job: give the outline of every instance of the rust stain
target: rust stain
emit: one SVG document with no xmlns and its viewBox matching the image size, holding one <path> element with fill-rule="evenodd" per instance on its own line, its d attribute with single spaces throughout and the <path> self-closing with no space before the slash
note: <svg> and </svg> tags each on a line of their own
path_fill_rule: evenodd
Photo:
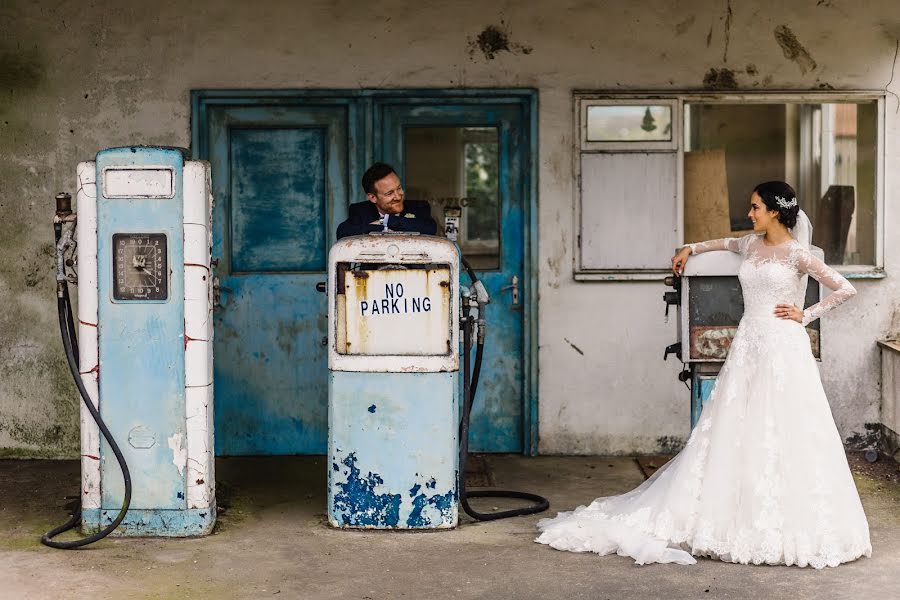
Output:
<svg viewBox="0 0 900 600">
<path fill-rule="evenodd" d="M 722 360 L 726 357 L 737 328 L 732 326 L 721 327 L 717 326 L 695 326 L 690 329 L 690 358 L 695 359 L 707 359 Z"/>
<path fill-rule="evenodd" d="M 100 461 L 98 460 L 100 460 L 98 456 L 86 454 L 83 454 L 80 456 L 85 457 L 94 460 Z"/>
</svg>

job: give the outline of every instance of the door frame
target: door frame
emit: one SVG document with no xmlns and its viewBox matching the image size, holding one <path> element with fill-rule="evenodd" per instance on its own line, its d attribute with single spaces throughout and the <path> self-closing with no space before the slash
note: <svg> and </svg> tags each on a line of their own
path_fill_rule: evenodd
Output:
<svg viewBox="0 0 900 600">
<path fill-rule="evenodd" d="M 357 99 L 364 104 L 365 118 L 364 142 L 367 165 L 375 160 L 374 99 L 398 98 L 407 102 L 419 99 L 426 103 L 454 102 L 494 104 L 501 103 L 519 104 L 523 110 L 524 124 L 529 136 L 529 154 L 523 187 L 528 196 L 523 205 L 523 260 L 524 264 L 523 285 L 525 298 L 534 300 L 523 305 L 523 422 L 522 426 L 523 454 L 533 456 L 538 454 L 539 433 L 538 428 L 538 292 L 539 288 L 538 233 L 538 158 L 539 150 L 538 127 L 538 91 L 530 88 L 474 88 L 426 89 L 222 89 L 191 90 L 191 157 L 196 160 L 209 160 L 209 107 L 214 106 L 269 106 L 301 104 L 313 100 L 327 98 Z M 351 193 L 353 198 L 362 198 L 356 184 L 351 180 Z"/>
</svg>

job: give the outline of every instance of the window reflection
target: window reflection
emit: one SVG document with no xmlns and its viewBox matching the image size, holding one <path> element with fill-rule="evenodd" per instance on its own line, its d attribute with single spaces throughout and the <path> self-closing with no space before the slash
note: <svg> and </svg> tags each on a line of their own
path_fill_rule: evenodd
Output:
<svg viewBox="0 0 900 600">
<path fill-rule="evenodd" d="M 750 192 L 756 184 L 768 180 L 784 180 L 795 187 L 801 206 L 808 214 L 813 224 L 813 244 L 824 249 L 827 263 L 869 265 L 875 263 L 875 233 L 877 102 L 849 103 L 829 104 L 703 104 L 685 104 L 685 242 L 694 242 L 702 238 L 740 235 L 752 228 L 746 215 Z"/>
<path fill-rule="evenodd" d="M 587 141 L 594 142 L 670 141 L 672 137 L 672 123 L 671 106 L 665 105 L 658 106 L 642 105 L 602 105 L 587 107 Z"/>
<path fill-rule="evenodd" d="M 474 268 L 482 270 L 499 268 L 500 226 L 498 133 L 496 127 L 412 127 L 405 130 L 405 159 L 404 163 L 405 187 L 408 198 L 428 201 L 440 232 L 444 231 L 445 213 L 452 215 L 456 209 L 461 216 L 458 228 L 458 242 L 463 253 Z"/>
</svg>

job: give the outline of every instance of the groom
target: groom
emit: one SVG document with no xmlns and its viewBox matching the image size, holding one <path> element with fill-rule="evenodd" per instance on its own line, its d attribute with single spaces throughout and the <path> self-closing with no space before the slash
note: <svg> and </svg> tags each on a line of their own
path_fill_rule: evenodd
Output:
<svg viewBox="0 0 900 600">
<path fill-rule="evenodd" d="M 381 231 L 410 232 L 432 235 L 436 234 L 436 223 L 431 216 L 429 204 L 425 201 L 405 200 L 404 192 L 399 177 L 393 168 L 385 163 L 377 162 L 368 168 L 362 178 L 362 186 L 369 200 L 350 205 L 348 218 L 337 227 L 337 239 L 349 236 Z"/>
</svg>

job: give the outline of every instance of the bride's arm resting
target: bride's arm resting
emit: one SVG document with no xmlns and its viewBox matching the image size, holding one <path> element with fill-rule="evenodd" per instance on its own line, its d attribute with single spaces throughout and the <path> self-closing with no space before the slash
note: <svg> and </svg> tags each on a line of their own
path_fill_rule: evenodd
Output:
<svg viewBox="0 0 900 600">
<path fill-rule="evenodd" d="M 728 250 L 737 253 L 742 253 L 740 238 L 723 238 L 719 239 L 695 243 L 685 245 L 680 249 L 672 259 L 672 270 L 677 276 L 683 273 L 688 257 L 692 254 L 697 254 L 709 251 L 720 250 Z"/>
<path fill-rule="evenodd" d="M 710 251 L 719 250 L 726 250 L 737 253 L 741 253 L 740 238 L 723 238 L 721 239 L 711 240 L 697 243 L 687 244 L 686 247 L 690 248 L 692 254 L 697 254 Z"/>
<path fill-rule="evenodd" d="M 843 303 L 857 293 L 855 289 L 846 278 L 807 251 L 803 251 L 798 258 L 798 267 L 801 272 L 808 274 L 822 284 L 829 288 L 832 292 L 829 296 L 804 310 L 801 323 L 805 326 L 819 318 L 825 313 Z"/>
</svg>

